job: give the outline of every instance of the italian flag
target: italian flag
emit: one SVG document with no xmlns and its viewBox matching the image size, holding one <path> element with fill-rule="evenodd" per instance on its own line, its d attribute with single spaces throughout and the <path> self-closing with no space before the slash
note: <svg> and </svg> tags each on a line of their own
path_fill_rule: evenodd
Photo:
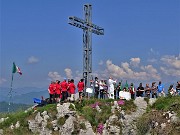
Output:
<svg viewBox="0 0 180 135">
<path fill-rule="evenodd" d="M 22 75 L 22 72 L 21 72 L 19 67 L 15 65 L 14 61 L 13 64 L 12 73 L 20 73 L 18 74 Z"/>
</svg>

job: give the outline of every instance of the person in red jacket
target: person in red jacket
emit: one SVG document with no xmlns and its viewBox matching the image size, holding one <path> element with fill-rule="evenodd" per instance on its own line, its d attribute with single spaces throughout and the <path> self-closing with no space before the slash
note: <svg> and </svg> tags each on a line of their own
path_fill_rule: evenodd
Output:
<svg viewBox="0 0 180 135">
<path fill-rule="evenodd" d="M 56 80 L 55 94 L 56 102 L 58 102 L 60 101 L 61 88 L 60 81 L 58 80 Z"/>
<path fill-rule="evenodd" d="M 84 87 L 85 87 L 84 83 L 84 79 L 82 79 L 78 82 L 77 86 L 79 94 L 79 102 L 81 103 L 83 95 Z"/>
<path fill-rule="evenodd" d="M 63 82 L 61 82 L 61 86 L 62 96 L 62 100 L 60 101 L 66 101 L 67 99 L 67 91 L 68 85 L 66 81 L 66 79 L 65 77 Z"/>
<path fill-rule="evenodd" d="M 76 88 L 74 84 L 74 80 L 72 78 L 69 85 L 70 101 L 74 101 L 75 99 L 75 90 Z"/>
<path fill-rule="evenodd" d="M 55 97 L 55 84 L 52 80 L 51 83 L 49 86 L 48 90 L 50 98 L 50 103 L 54 103 Z"/>
</svg>

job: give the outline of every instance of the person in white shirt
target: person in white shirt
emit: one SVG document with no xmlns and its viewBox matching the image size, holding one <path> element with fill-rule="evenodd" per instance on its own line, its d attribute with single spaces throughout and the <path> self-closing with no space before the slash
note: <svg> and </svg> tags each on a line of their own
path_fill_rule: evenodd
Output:
<svg viewBox="0 0 180 135">
<path fill-rule="evenodd" d="M 101 80 L 99 84 L 100 94 L 100 99 L 104 99 L 104 87 L 105 83 L 104 85 L 104 80 Z"/>
<path fill-rule="evenodd" d="M 114 99 L 114 83 L 115 83 L 117 82 L 113 80 L 112 77 L 109 77 L 108 83 L 109 85 L 108 89 L 109 91 L 109 97 L 110 99 Z"/>
</svg>

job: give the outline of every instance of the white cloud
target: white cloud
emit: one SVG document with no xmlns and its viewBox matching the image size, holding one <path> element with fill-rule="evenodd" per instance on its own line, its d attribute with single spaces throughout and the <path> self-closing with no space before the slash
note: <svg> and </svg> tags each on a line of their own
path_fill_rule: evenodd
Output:
<svg viewBox="0 0 180 135">
<path fill-rule="evenodd" d="M 63 71 L 65 71 L 67 78 L 72 79 L 73 78 L 72 74 L 72 70 L 68 68 L 67 68 Z"/>
<path fill-rule="evenodd" d="M 2 84 L 7 81 L 6 79 L 2 78 L 0 78 L 0 84 Z"/>
<path fill-rule="evenodd" d="M 165 55 L 167 56 L 163 56 L 161 59 L 161 60 L 164 64 L 164 66 L 161 66 L 160 69 L 164 74 L 170 76 L 179 77 L 180 75 L 180 56 L 174 57 L 176 56 Z"/>
<path fill-rule="evenodd" d="M 133 71 L 130 66 L 132 65 L 127 62 L 121 63 L 121 65 L 120 66 L 113 64 L 111 60 L 107 60 L 106 64 L 107 68 L 108 71 L 111 76 L 118 78 L 123 78 L 137 80 L 152 80 L 150 79 L 156 80 L 160 80 L 161 78 L 157 71 L 152 65 L 143 66 L 137 70 L 140 70 L 138 71 Z M 139 61 L 138 65 L 140 63 Z"/>
<path fill-rule="evenodd" d="M 32 56 L 28 58 L 28 63 L 30 63 L 30 64 L 39 62 L 39 59 L 33 56 Z"/>
<path fill-rule="evenodd" d="M 165 65 L 169 66 L 173 68 L 180 69 L 180 56 L 174 57 L 176 56 L 172 56 L 166 55 L 167 56 L 163 56 L 161 59 L 162 62 L 163 60 L 164 64 L 167 64 Z"/>
<path fill-rule="evenodd" d="M 104 63 L 102 60 L 97 64 L 101 65 L 105 64 Z"/>
<path fill-rule="evenodd" d="M 140 62 L 140 58 L 131 58 L 130 60 L 130 64 L 133 66 L 137 67 L 138 66 Z"/>
<path fill-rule="evenodd" d="M 50 79 L 51 80 L 53 81 L 58 80 L 62 80 L 61 74 L 60 76 L 58 72 L 50 72 L 49 71 L 48 76 Z"/>
<path fill-rule="evenodd" d="M 179 77 L 180 75 L 180 70 L 175 69 L 171 68 L 161 67 L 160 68 L 162 71 L 163 72 L 167 75 L 170 76 Z"/>
</svg>

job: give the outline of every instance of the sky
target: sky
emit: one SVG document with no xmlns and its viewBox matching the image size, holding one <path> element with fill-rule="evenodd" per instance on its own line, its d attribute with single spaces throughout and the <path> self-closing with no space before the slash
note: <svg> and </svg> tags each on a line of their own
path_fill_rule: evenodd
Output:
<svg viewBox="0 0 180 135">
<path fill-rule="evenodd" d="M 92 5 L 92 22 L 100 27 L 104 28 L 104 35 L 98 35 L 92 34 L 92 47 L 93 77 L 98 76 L 99 79 L 107 79 L 111 76 L 118 81 L 124 81 L 133 82 L 137 85 L 141 82 L 150 84 L 154 81 L 161 81 L 165 84 L 175 84 L 180 78 L 180 0 L 90 0 L 41 0 L 0 0 L 0 69 L 0 87 L 10 87 L 12 72 L 12 65 L 14 61 L 24 75 L 14 74 L 13 86 L 17 88 L 26 87 L 47 87 L 52 80 L 67 78 L 73 78 L 77 82 L 82 77 L 83 63 L 83 33 L 82 29 L 69 25 L 68 20 L 68 16 L 75 16 L 84 19 L 83 9 L 83 5 L 88 3 Z"/>
</svg>

